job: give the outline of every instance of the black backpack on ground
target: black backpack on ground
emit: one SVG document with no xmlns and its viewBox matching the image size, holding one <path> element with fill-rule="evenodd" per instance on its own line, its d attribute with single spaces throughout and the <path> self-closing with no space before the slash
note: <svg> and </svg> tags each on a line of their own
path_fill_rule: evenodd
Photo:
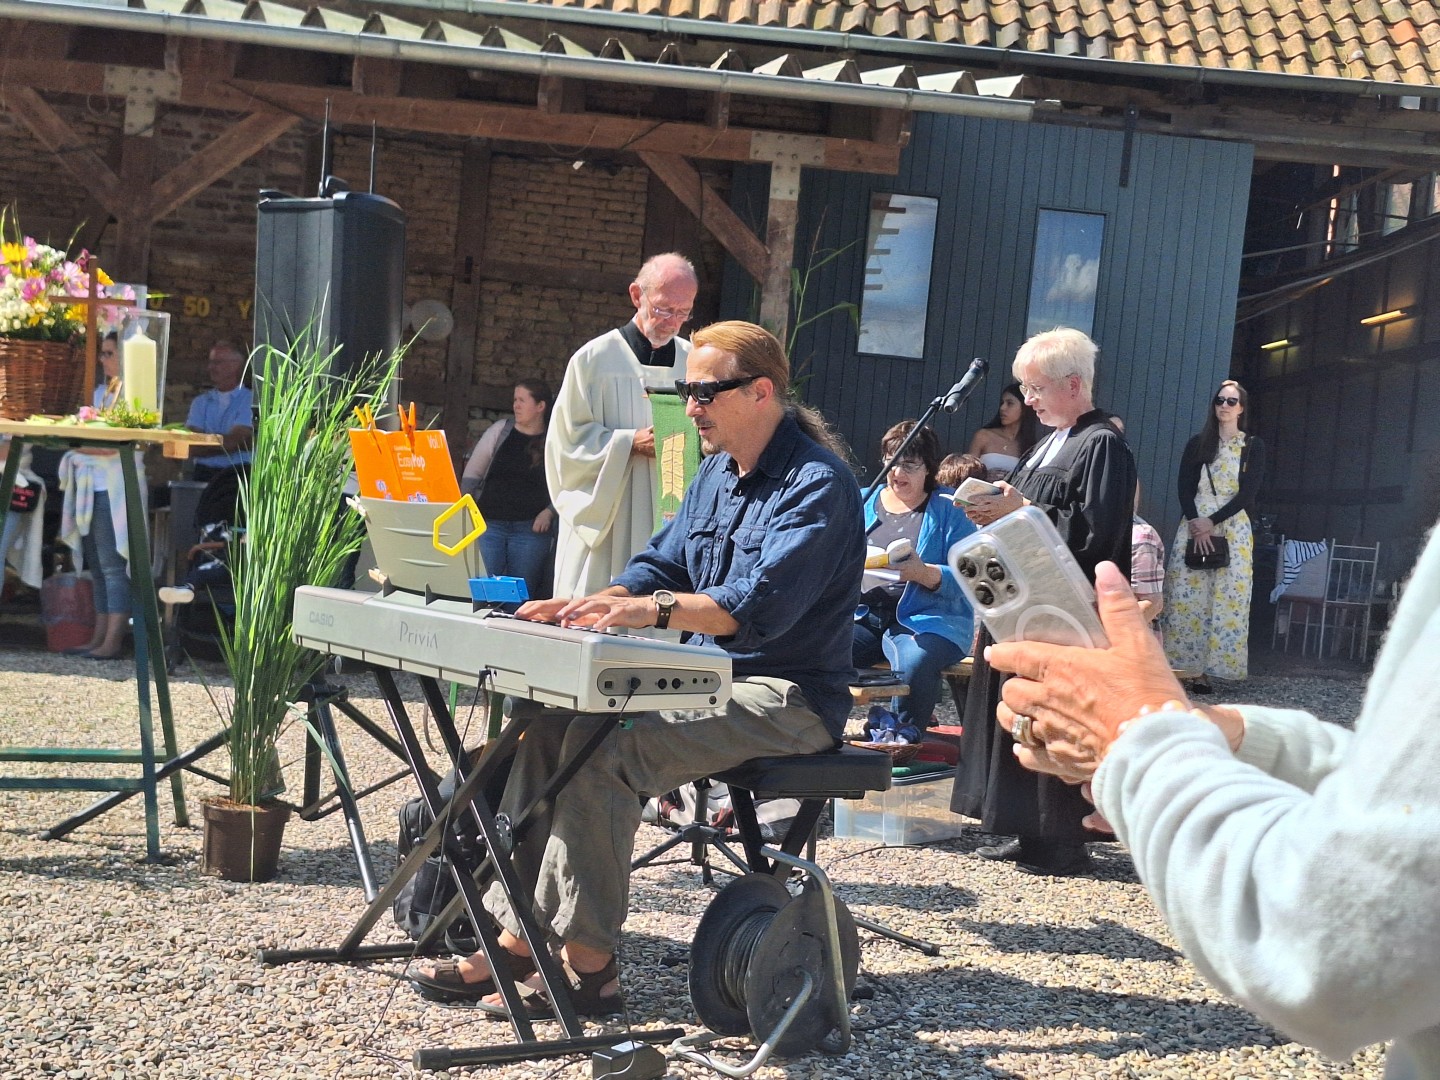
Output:
<svg viewBox="0 0 1440 1080">
<path fill-rule="evenodd" d="M 420 939 L 429 928 L 435 918 L 456 895 L 458 890 L 452 875 L 438 854 L 432 854 L 406 883 L 391 905 L 396 925 L 414 940 Z M 429 828 L 433 819 L 422 797 L 417 797 L 405 803 L 399 810 L 398 858 L 403 862 Z M 473 815 L 466 809 L 452 821 L 451 830 L 464 854 L 466 872 L 472 872 L 479 864 L 483 849 Z M 469 917 L 463 912 L 445 931 L 446 942 L 454 952 L 472 952 L 478 947 Z"/>
<path fill-rule="evenodd" d="M 438 852 L 429 856 L 392 902 L 392 913 L 397 926 L 417 941 L 428 930 L 435 918 L 458 893 L 454 878 Z M 405 802 L 398 812 L 399 829 L 397 841 L 398 860 L 403 862 L 428 829 L 433 819 L 421 796 Z M 473 873 L 486 855 L 474 816 L 468 808 L 456 811 L 449 827 L 458 844 L 466 873 Z M 445 939 L 452 952 L 468 953 L 480 948 L 470 921 L 462 906 L 461 913 L 445 931 Z M 487 785 L 486 794 L 491 806 L 497 805 L 509 773 L 508 760 L 498 768 Z M 448 803 L 458 784 L 454 771 L 439 784 L 439 795 Z"/>
</svg>

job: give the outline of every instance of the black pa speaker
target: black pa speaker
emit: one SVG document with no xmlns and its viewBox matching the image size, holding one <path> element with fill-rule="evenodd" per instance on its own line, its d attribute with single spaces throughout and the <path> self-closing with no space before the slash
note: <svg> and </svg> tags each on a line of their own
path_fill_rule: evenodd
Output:
<svg viewBox="0 0 1440 1080">
<path fill-rule="evenodd" d="M 272 197 L 266 191 L 258 205 L 254 336 L 256 344 L 286 349 L 307 339 L 327 350 L 340 348 L 332 369 L 343 374 L 367 356 L 385 355 L 399 346 L 403 324 L 403 295 L 406 215 L 396 202 L 370 193 L 343 192 L 324 198 Z"/>
</svg>

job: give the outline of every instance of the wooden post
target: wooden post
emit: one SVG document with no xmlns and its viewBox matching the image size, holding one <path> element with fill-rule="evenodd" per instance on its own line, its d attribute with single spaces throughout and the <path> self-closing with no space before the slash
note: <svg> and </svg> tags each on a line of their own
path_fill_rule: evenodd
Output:
<svg viewBox="0 0 1440 1080">
<path fill-rule="evenodd" d="M 454 323 L 448 343 L 444 384 L 444 427 L 448 444 L 462 469 L 468 450 L 468 430 L 469 414 L 474 396 L 474 373 L 477 329 L 479 321 L 487 226 L 491 155 L 489 142 L 473 141 L 466 144 L 463 153 L 454 254 L 454 268 L 451 307 Z"/>
<path fill-rule="evenodd" d="M 149 136 L 124 135 L 122 139 L 120 180 L 127 197 L 125 204 L 116 215 L 117 235 L 114 264 L 109 271 L 116 280 L 143 282 L 147 280 L 152 220 L 150 209 L 150 198 L 154 160 L 154 142 Z"/>
<path fill-rule="evenodd" d="M 761 288 L 760 319 L 784 344 L 788 336 L 791 294 L 790 286 L 797 224 L 801 166 L 791 162 L 772 162 L 766 232 L 766 245 L 769 257 Z"/>
</svg>

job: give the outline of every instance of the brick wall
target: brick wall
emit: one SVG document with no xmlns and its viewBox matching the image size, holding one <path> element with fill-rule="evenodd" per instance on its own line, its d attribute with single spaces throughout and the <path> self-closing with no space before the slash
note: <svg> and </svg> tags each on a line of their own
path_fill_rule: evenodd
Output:
<svg viewBox="0 0 1440 1080">
<path fill-rule="evenodd" d="M 492 155 L 487 212 L 487 251 L 496 259 L 530 266 L 532 277 L 554 267 L 596 276 L 595 287 L 482 280 L 471 383 L 480 397 L 467 419 L 467 449 L 490 422 L 508 413 L 509 389 L 518 378 L 539 375 L 557 388 L 569 356 L 584 341 L 627 320 L 634 312 L 621 284 L 641 265 L 648 171 L 626 159 L 588 161 L 582 169 L 572 168 L 578 154 L 542 152 L 534 155 L 497 149 Z M 205 357 L 214 341 L 228 337 L 248 347 L 252 331 L 253 271 L 257 191 L 267 187 L 304 195 L 306 150 L 314 151 L 319 130 L 307 123 L 297 127 L 154 225 L 148 285 L 168 295 L 163 307 L 173 315 L 166 418 L 182 420 L 190 399 L 206 386 Z M 452 304 L 463 140 L 381 132 L 376 155 L 376 192 L 396 201 L 407 213 L 406 306 L 426 298 Z M 16 204 L 27 232 L 63 243 L 86 217 L 101 213 L 80 184 L 18 123 L 0 111 L 0 134 L 6 135 L 7 152 L 0 161 L 0 199 Z M 171 108 L 162 109 L 155 128 L 155 175 L 159 177 L 224 131 L 233 119 L 213 112 Z M 58 112 L 116 169 L 123 111 L 98 105 L 56 105 Z M 341 132 L 334 137 L 331 171 L 361 191 L 369 184 L 369 132 Z M 449 342 L 415 341 L 405 361 L 405 374 L 438 381 L 444 377 Z M 700 266 L 703 289 L 718 292 L 723 253 L 708 234 L 690 255 Z M 114 225 L 104 230 L 97 248 L 102 264 L 114 253 Z M 447 401 L 421 402 L 428 419 L 438 418 Z M 724 189 L 723 171 L 709 178 Z"/>
</svg>

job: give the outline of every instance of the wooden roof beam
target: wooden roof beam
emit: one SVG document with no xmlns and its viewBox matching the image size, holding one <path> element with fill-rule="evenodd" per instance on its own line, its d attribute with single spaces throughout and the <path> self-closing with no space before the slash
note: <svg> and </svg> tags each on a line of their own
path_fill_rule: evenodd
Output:
<svg viewBox="0 0 1440 1080">
<path fill-rule="evenodd" d="M 548 115 L 530 107 L 491 102 L 360 96 L 327 88 L 238 80 L 206 81 L 203 86 L 185 84 L 182 103 L 236 111 L 249 111 L 261 104 L 319 121 L 324 115 L 328 98 L 333 122 L 465 137 L 610 150 L 652 151 L 713 160 L 750 161 L 758 159 L 752 147 L 753 138 L 779 134 L 732 128 L 721 130 L 699 123 L 593 113 Z M 901 148 L 898 144 L 877 144 L 868 140 L 796 135 L 815 144 L 818 167 L 893 175 L 898 171 Z"/>
<path fill-rule="evenodd" d="M 369 96 L 395 97 L 401 94 L 404 71 L 404 62 L 397 60 L 358 56 L 352 62 L 351 85 L 354 93 Z"/>
<path fill-rule="evenodd" d="M 639 156 L 649 170 L 662 181 L 757 282 L 763 281 L 770 262 L 770 253 L 767 247 L 732 210 L 725 198 L 708 185 L 701 174 L 684 157 L 674 154 L 641 150 Z"/>
<path fill-rule="evenodd" d="M 45 146 L 100 204 L 112 216 L 123 220 L 133 203 L 133 196 L 125 192 L 121 179 L 89 146 L 92 140 L 75 132 L 64 119 L 34 90 L 18 84 L 0 85 L 0 104 L 22 122 L 41 144 Z"/>
<path fill-rule="evenodd" d="M 298 123 L 300 118 L 290 114 L 262 111 L 247 116 L 159 179 L 150 187 L 149 214 L 152 220 L 165 216 L 277 139 Z"/>
<path fill-rule="evenodd" d="M 566 113 L 580 113 L 585 111 L 585 87 L 583 82 L 560 76 L 547 75 L 540 77 L 537 81 L 536 107 L 540 112 L 551 115 Z"/>
</svg>

